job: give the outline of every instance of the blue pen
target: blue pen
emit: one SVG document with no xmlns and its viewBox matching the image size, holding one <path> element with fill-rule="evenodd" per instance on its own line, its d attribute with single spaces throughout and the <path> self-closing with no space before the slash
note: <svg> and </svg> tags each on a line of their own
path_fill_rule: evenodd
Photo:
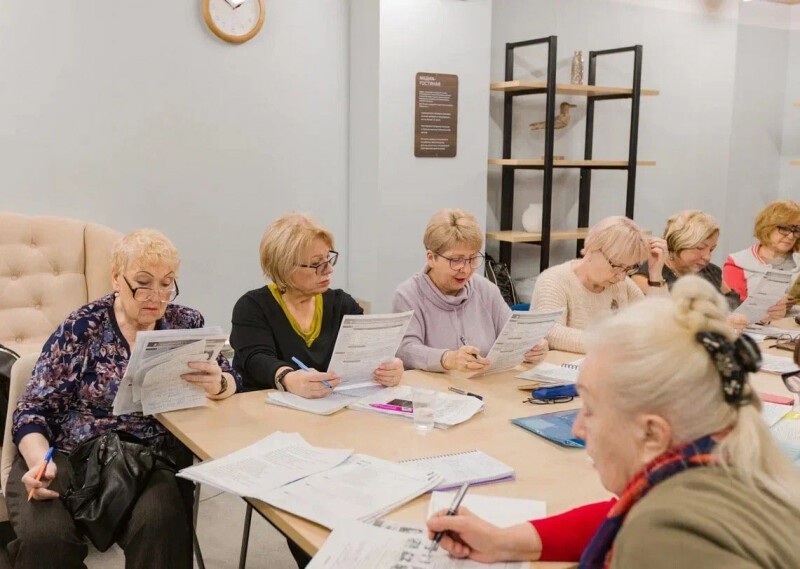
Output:
<svg viewBox="0 0 800 569">
<path fill-rule="evenodd" d="M 293 356 L 291 358 L 293 362 L 297 365 L 304 371 L 310 372 L 315 370 L 313 370 L 309 368 L 297 358 Z M 322 382 L 327 388 L 331 388 L 331 386 L 327 381 L 323 380 Z"/>
</svg>

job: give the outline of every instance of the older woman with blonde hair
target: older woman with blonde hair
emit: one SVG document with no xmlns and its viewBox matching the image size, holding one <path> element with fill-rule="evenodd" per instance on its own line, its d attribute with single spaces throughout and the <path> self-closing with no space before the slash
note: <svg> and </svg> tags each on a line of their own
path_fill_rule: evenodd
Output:
<svg viewBox="0 0 800 569">
<path fill-rule="evenodd" d="M 289 213 L 274 221 L 263 234 L 260 247 L 261 269 L 272 282 L 266 286 L 247 292 L 236 303 L 232 316 L 231 344 L 235 351 L 234 366 L 243 375 L 245 390 L 276 388 L 308 398 L 327 397 L 341 380 L 336 374 L 326 372 L 344 315 L 363 315 L 363 308 L 343 290 L 330 288 L 333 271 L 340 254 L 334 250 L 333 235 L 307 214 Z M 402 362 L 396 358 L 390 362 L 382 364 L 375 370 L 373 378 L 379 384 L 389 386 L 398 384 L 403 372 Z M 298 369 L 292 358 L 297 358 L 312 371 Z"/>
<path fill-rule="evenodd" d="M 590 328 L 586 335 L 587 355 L 576 386 L 584 404 L 573 427 L 573 435 L 583 439 L 603 486 L 620 498 L 603 504 L 607 516 L 595 521 L 596 531 L 588 541 L 571 548 L 573 556 L 559 555 L 555 548 L 566 550 L 565 543 L 584 539 L 572 533 L 573 526 L 564 522 L 559 529 L 537 521 L 499 529 L 464 510 L 449 518 L 441 512 L 427 522 L 430 532 L 449 531 L 440 544 L 455 557 L 468 557 L 484 562 L 540 559 L 574 561 L 580 556 L 580 569 L 645 567 L 649 569 L 691 568 L 785 568 L 798 566 L 800 543 L 796 538 L 796 528 L 800 527 L 800 474 L 776 444 L 759 412 L 761 403 L 749 382 L 749 374 L 760 367 L 758 347 L 746 336 L 737 338 L 726 323 L 727 305 L 711 284 L 695 276 L 683 277 L 673 288 L 671 298 L 650 299 L 636 304 Z"/>
<path fill-rule="evenodd" d="M 55 498 L 71 487 L 72 471 L 66 456 L 85 440 L 111 430 L 123 431 L 140 439 L 142 443 L 169 456 L 179 468 L 191 465 L 191 453 L 154 418 L 137 413 L 115 416 L 112 407 L 139 331 L 174 328 L 203 328 L 204 320 L 198 311 L 172 303 L 178 295 L 177 279 L 180 259 L 174 245 L 159 231 L 144 229 L 125 235 L 115 244 L 112 254 L 112 283 L 115 292 L 90 303 L 70 314 L 45 343 L 31 378 L 13 416 L 12 436 L 20 452 L 8 477 L 7 500 L 11 524 L 17 537 L 8 548 L 14 568 L 80 568 L 88 552 L 86 542 L 62 501 Z M 117 541 L 125 552 L 127 568 L 190 568 L 192 564 L 191 510 L 192 484 L 177 480 L 171 471 L 154 470 L 118 533 Z M 222 355 L 215 362 L 191 362 L 194 372 L 181 377 L 203 388 L 209 399 L 225 399 L 236 392 L 241 380 Z M 56 450 L 40 481 L 36 478 L 50 446 Z M 33 501 L 28 500 L 29 492 L 33 492 Z"/>
<path fill-rule="evenodd" d="M 415 311 L 397 354 L 407 367 L 439 372 L 449 370 L 472 372 L 480 371 L 490 364 L 485 358 L 512 313 L 497 286 L 475 272 L 483 263 L 482 247 L 483 235 L 479 223 L 473 215 L 461 210 L 445 209 L 434 214 L 427 225 L 423 239 L 426 252 L 426 265 L 422 270 L 398 286 L 394 294 L 393 305 L 394 312 Z M 525 362 L 539 363 L 545 357 L 548 344 L 544 341 L 530 349 L 525 356 Z"/>
<path fill-rule="evenodd" d="M 663 239 L 648 237 L 633 220 L 620 216 L 604 218 L 591 228 L 586 239 L 582 257 L 547 269 L 537 278 L 531 303 L 531 310 L 547 310 L 565 308 L 564 314 L 548 335 L 549 345 L 555 349 L 581 353 L 585 352 L 583 340 L 584 330 L 591 322 L 610 312 L 621 308 L 646 296 L 631 279 L 630 275 L 636 274 L 643 263 L 648 262 L 648 295 L 668 295 L 662 273 L 667 247 Z"/>
<path fill-rule="evenodd" d="M 729 255 L 723 267 L 723 277 L 726 284 L 738 293 L 743 302 L 751 291 L 755 290 L 768 271 L 789 272 L 794 280 L 800 276 L 800 203 L 789 199 L 772 202 L 757 214 L 755 221 L 754 235 L 759 242 L 748 248 Z M 787 296 L 770 309 L 766 319 L 771 320 L 779 319 L 785 316 L 788 305 Z"/>
</svg>

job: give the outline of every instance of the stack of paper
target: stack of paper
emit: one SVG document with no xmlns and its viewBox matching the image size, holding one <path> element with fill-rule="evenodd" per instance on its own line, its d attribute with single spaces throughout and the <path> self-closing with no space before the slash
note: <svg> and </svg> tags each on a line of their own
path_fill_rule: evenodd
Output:
<svg viewBox="0 0 800 569">
<path fill-rule="evenodd" d="M 761 371 L 778 374 L 780 374 L 796 370 L 797 366 L 794 362 L 792 358 L 787 355 L 787 357 L 779 356 L 764 352 L 761 353 L 762 359 Z"/>
<path fill-rule="evenodd" d="M 347 392 L 333 393 L 324 398 L 314 399 L 309 399 L 287 392 L 274 391 L 268 393 L 266 400 L 267 403 L 321 415 L 329 415 L 343 408 L 357 400 L 358 398 L 350 396 Z"/>
<path fill-rule="evenodd" d="M 196 329 L 179 329 L 144 331 L 138 332 L 135 346 L 124 376 L 120 382 L 113 406 L 113 414 L 119 415 L 141 412 L 146 415 L 205 405 L 206 400 L 205 392 L 202 387 L 189 383 L 181 378 L 182 374 L 197 372 L 186 365 L 194 361 L 210 361 L 216 359 L 227 338 L 220 327 L 211 327 Z"/>
<path fill-rule="evenodd" d="M 178 476 L 200 483 L 205 484 L 242 497 L 250 497 L 264 500 L 269 490 L 282 486 L 316 473 L 330 469 L 342 463 L 352 455 L 352 449 L 330 449 L 314 447 L 308 443 L 297 433 L 288 433 L 276 432 L 256 443 L 219 459 L 209 461 L 181 470 Z"/>
<path fill-rule="evenodd" d="M 429 551 L 431 543 L 427 536 L 427 530 L 424 526 L 382 521 L 380 527 L 361 524 L 353 524 L 335 529 L 308 565 L 308 569 L 522 569 L 527 566 L 527 562 L 504 562 L 484 564 L 472 560 L 451 558 L 441 547 L 434 552 Z"/>
<path fill-rule="evenodd" d="M 458 488 L 465 483 L 476 485 L 513 479 L 515 471 L 512 467 L 478 450 L 435 456 L 411 460 L 402 461 L 402 463 L 415 465 L 419 467 L 429 468 L 443 474 L 443 479 L 435 490 L 442 490 Z"/>
<path fill-rule="evenodd" d="M 528 370 L 515 376 L 517 378 L 538 382 L 549 385 L 572 384 L 576 383 L 578 379 L 580 363 L 582 359 L 566 364 L 557 365 L 546 362 L 543 362 Z"/>
<path fill-rule="evenodd" d="M 466 421 L 485 407 L 484 402 L 474 397 L 444 392 L 438 392 L 434 404 L 434 423 L 437 428 L 448 428 Z M 364 397 L 349 406 L 350 409 L 396 416 L 409 420 L 413 420 L 413 413 L 378 408 L 371 406 L 372 404 L 385 405 L 394 399 L 413 400 L 413 389 L 408 386 L 396 386 L 398 387 L 387 388 L 375 394 Z"/>
<path fill-rule="evenodd" d="M 329 528 L 333 528 L 356 521 L 372 521 L 434 488 L 442 480 L 439 473 L 380 459 L 366 455 L 355 454 L 341 465 L 273 490 L 260 494 L 259 498 L 271 505 Z"/>
<path fill-rule="evenodd" d="M 498 527 L 508 527 L 529 521 L 546 517 L 546 503 L 542 501 L 482 495 L 468 492 L 462 501 L 461 506 L 465 507 L 479 517 Z M 433 491 L 431 495 L 428 512 L 429 518 L 437 512 L 449 509 L 455 496 L 455 492 L 447 492 Z"/>
</svg>

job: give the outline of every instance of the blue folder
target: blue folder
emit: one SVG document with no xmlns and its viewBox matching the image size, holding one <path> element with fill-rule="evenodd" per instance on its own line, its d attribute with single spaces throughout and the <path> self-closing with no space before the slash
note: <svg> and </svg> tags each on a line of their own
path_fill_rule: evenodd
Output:
<svg viewBox="0 0 800 569">
<path fill-rule="evenodd" d="M 511 420 L 512 423 L 546 439 L 566 447 L 585 448 L 585 442 L 581 439 L 572 436 L 572 427 L 579 411 L 577 408 L 572 410 L 568 410 L 514 419 Z"/>
</svg>

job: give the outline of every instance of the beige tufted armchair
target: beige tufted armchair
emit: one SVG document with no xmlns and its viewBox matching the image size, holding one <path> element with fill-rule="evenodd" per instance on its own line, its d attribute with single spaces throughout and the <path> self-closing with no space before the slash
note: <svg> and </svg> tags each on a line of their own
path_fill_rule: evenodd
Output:
<svg viewBox="0 0 800 569">
<path fill-rule="evenodd" d="M 0 342 L 19 353 L 22 357 L 13 367 L 9 398 L 9 409 L 4 441 L 10 441 L 10 427 L 12 411 L 23 391 L 44 342 L 69 313 L 90 301 L 111 292 L 110 257 L 112 246 L 122 235 L 104 226 L 71 219 L 52 217 L 34 217 L 0 212 Z M 14 444 L 5 444 L 0 462 L 0 480 L 3 489 L 16 452 Z M 7 519 L 4 500 L 0 500 L 0 520 Z"/>
</svg>

